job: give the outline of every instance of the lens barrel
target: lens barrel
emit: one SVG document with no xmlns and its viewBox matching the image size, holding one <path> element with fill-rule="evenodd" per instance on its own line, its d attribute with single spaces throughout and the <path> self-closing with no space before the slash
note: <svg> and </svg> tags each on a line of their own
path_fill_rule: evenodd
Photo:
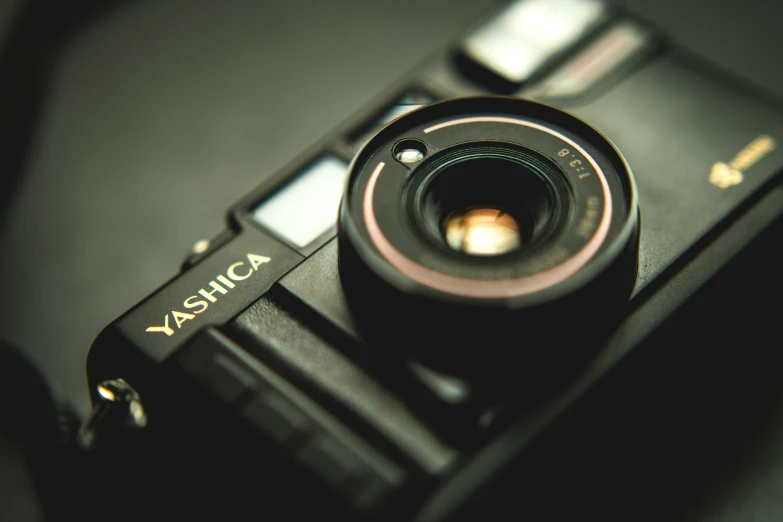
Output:
<svg viewBox="0 0 783 522">
<path fill-rule="evenodd" d="M 348 304 L 363 335 L 372 346 L 419 360 L 439 370 L 507 389 L 584 360 L 628 301 L 637 274 L 639 216 L 635 186 L 628 164 L 608 139 L 586 123 L 556 108 L 519 98 L 473 97 L 444 101 L 413 111 L 390 123 L 364 146 L 353 160 L 339 215 L 339 269 Z"/>
</svg>

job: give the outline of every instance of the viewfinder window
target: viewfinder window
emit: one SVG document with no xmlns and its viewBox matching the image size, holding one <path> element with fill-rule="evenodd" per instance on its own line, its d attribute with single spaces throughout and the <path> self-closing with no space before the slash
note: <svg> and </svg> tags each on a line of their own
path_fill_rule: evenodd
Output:
<svg viewBox="0 0 783 522">
<path fill-rule="evenodd" d="M 332 155 L 326 155 L 316 160 L 280 189 L 265 200 L 253 210 L 253 217 L 258 223 L 284 240 L 299 248 L 305 248 L 322 235 L 336 226 L 339 205 L 347 178 L 347 163 L 339 157 Z"/>
</svg>

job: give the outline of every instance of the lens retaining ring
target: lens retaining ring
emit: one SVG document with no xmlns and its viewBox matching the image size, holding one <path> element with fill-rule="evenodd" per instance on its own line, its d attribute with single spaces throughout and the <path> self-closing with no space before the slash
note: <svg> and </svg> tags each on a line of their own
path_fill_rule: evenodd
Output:
<svg viewBox="0 0 783 522">
<path fill-rule="evenodd" d="M 627 301 L 634 284 L 638 263 L 638 205 L 634 181 L 626 161 L 608 139 L 586 123 L 551 106 L 517 98 L 481 96 L 449 100 L 424 107 L 390 123 L 365 145 L 351 163 L 348 186 L 339 211 L 339 267 L 349 304 L 363 332 L 388 331 L 391 324 L 438 328 L 440 324 L 470 318 L 479 330 L 487 331 L 483 321 L 490 321 L 500 337 L 514 332 L 500 323 L 516 319 L 519 311 L 538 319 L 552 316 L 553 311 L 573 311 L 593 299 L 608 308 Z M 565 225 L 547 238 L 548 247 L 490 259 L 471 259 L 423 248 L 422 234 L 416 234 L 409 216 L 405 217 L 407 188 L 418 172 L 425 172 L 429 163 L 453 148 L 483 142 L 506 143 L 547 159 L 569 187 L 572 208 Z M 418 140 L 427 146 L 425 161 L 413 165 L 396 162 L 393 153 L 395 144 L 407 139 Z M 440 338 L 451 346 L 460 336 Z M 497 341 L 484 333 L 477 337 L 491 343 Z M 439 351 L 417 347 L 420 353 Z M 545 325 L 552 326 L 556 321 L 544 320 Z"/>
</svg>

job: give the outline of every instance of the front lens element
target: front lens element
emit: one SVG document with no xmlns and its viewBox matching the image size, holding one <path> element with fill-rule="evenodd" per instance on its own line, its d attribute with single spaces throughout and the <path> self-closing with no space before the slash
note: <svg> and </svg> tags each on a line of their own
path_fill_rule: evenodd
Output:
<svg viewBox="0 0 783 522">
<path fill-rule="evenodd" d="M 463 212 L 453 212 L 448 215 L 444 223 L 444 235 L 447 243 L 453 250 L 476 256 L 493 256 L 507 253 L 519 249 L 523 243 L 519 227 L 516 220 L 509 214 L 499 209 L 485 208 L 477 208 Z"/>
<path fill-rule="evenodd" d="M 515 149 L 507 145 L 494 143 L 469 143 L 435 155 L 430 162 L 422 166 L 417 176 L 412 178 L 413 216 L 414 227 L 424 230 L 433 243 L 442 245 L 452 251 L 474 256 L 497 256 L 525 249 L 540 242 L 553 227 L 557 217 L 567 206 L 568 193 L 563 183 L 557 183 L 558 169 L 532 153 Z"/>
</svg>

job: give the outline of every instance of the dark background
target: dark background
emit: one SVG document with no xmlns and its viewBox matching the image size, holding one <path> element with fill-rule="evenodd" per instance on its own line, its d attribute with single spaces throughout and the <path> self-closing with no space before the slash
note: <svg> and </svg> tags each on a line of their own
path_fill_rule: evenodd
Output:
<svg viewBox="0 0 783 522">
<path fill-rule="evenodd" d="M 151 0 L 118 2 L 69 2 L 70 6 L 16 1 L 28 14 L 11 18 L 0 10 L 2 68 L 3 198 L 11 201 L 3 211 L 0 241 L 0 335 L 23 349 L 39 365 L 59 396 L 72 403 L 82 416 L 88 409 L 84 362 L 90 344 L 100 330 L 174 274 L 194 240 L 213 236 L 223 228 L 224 211 L 229 205 L 324 134 L 429 53 L 448 42 L 496 2 L 488 0 L 351 0 L 270 2 L 233 0 Z M 626 0 L 624 4 L 664 28 L 675 41 L 783 99 L 783 3 L 761 0 Z M 694 506 L 688 521 L 783 521 L 783 413 L 766 421 L 764 434 L 739 457 L 746 463 L 729 489 Z M 21 33 L 4 21 L 22 19 L 30 25 Z"/>
</svg>

